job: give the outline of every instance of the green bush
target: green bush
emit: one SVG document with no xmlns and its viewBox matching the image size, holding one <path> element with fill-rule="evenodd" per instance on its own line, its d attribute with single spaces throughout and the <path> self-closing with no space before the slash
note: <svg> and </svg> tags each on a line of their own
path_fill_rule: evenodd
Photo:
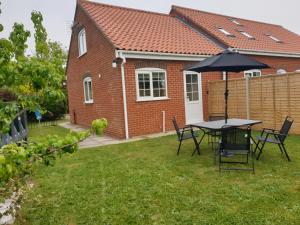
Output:
<svg viewBox="0 0 300 225">
<path fill-rule="evenodd" d="M 0 179 L 1 181 L 5 181 L 12 177 L 19 176 L 24 176 L 25 174 L 30 172 L 29 168 L 27 161 L 29 154 L 24 147 L 16 145 L 17 144 L 12 144 L 4 146 L 0 150 Z"/>
<path fill-rule="evenodd" d="M 108 125 L 108 123 L 107 119 L 103 118 L 99 119 L 97 119 L 92 122 L 92 130 L 95 134 L 100 136 L 103 135 L 104 132 Z"/>
<path fill-rule="evenodd" d="M 56 135 L 50 135 L 44 140 L 38 143 L 29 143 L 11 144 L 4 146 L 0 149 L 0 185 L 4 184 L 7 181 L 11 178 L 21 178 L 33 171 L 33 166 L 35 162 L 43 161 L 45 165 L 53 165 L 56 158 L 60 157 L 64 154 L 70 154 L 75 152 L 78 148 L 78 143 L 90 135 L 89 132 L 82 132 L 76 133 L 72 132 L 63 137 L 60 137 Z"/>
</svg>

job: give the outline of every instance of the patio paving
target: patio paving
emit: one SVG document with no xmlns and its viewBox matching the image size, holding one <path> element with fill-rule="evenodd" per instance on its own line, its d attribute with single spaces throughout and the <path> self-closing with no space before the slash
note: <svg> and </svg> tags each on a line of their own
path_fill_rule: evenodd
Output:
<svg viewBox="0 0 300 225">
<path fill-rule="evenodd" d="M 115 144 L 137 141 L 145 139 L 149 139 L 154 138 L 175 134 L 175 131 L 169 131 L 169 132 L 153 134 L 140 136 L 132 138 L 128 140 L 123 139 L 119 139 L 109 136 L 105 135 L 100 137 L 95 135 L 92 135 L 79 144 L 80 149 L 97 147 Z M 65 123 L 60 123 L 59 126 L 69 129 L 73 131 L 78 132 L 87 130 L 88 129 L 81 126 L 73 124 L 69 122 L 63 122 Z"/>
</svg>

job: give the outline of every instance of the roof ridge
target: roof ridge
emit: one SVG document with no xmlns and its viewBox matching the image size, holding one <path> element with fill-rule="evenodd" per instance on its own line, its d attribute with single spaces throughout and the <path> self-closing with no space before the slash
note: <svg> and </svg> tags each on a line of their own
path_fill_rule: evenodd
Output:
<svg viewBox="0 0 300 225">
<path fill-rule="evenodd" d="M 87 0 L 78 0 L 77 2 L 80 4 L 85 2 L 96 5 L 100 5 L 105 7 L 118 8 L 124 10 L 140 12 L 144 13 L 153 14 L 164 16 L 170 17 L 170 15 L 165 13 L 161 13 L 157 12 L 144 10 L 140 9 L 130 8 L 131 7 L 120 6 L 98 2 Z"/>
<path fill-rule="evenodd" d="M 284 26 L 276 24 L 265 22 L 254 20 L 242 18 L 238 17 L 230 16 L 223 14 L 215 13 L 213 12 L 209 12 L 197 9 L 185 7 L 181 6 L 173 5 L 171 6 L 171 10 L 178 8 L 180 8 L 194 11 L 203 13 L 215 15 L 229 18 L 234 19 L 242 20 L 246 21 L 259 23 L 269 25 L 282 27 Z"/>
</svg>

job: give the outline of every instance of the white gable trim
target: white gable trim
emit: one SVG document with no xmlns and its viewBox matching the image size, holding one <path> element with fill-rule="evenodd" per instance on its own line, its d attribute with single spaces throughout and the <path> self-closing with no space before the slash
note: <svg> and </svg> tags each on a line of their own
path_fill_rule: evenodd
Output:
<svg viewBox="0 0 300 225">
<path fill-rule="evenodd" d="M 133 51 L 120 50 L 116 50 L 116 57 L 120 57 L 121 56 L 125 58 L 132 59 L 146 59 L 161 60 L 190 61 L 201 61 L 206 58 L 210 57 L 212 55 L 203 55 L 183 54 L 163 53 L 153 52 Z"/>
<path fill-rule="evenodd" d="M 237 49 L 239 53 L 249 55 L 253 55 L 270 56 L 281 57 L 296 58 L 300 58 L 300 53 L 290 53 L 282 52 L 266 51 L 255 50 L 243 49 Z"/>
</svg>

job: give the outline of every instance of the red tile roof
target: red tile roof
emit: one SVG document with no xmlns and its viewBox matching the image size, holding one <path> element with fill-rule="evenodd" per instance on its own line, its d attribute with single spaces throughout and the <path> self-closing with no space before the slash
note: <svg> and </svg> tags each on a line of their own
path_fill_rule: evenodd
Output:
<svg viewBox="0 0 300 225">
<path fill-rule="evenodd" d="M 177 19 L 166 14 L 155 13 L 139 10 L 108 5 L 81 0 L 79 0 L 78 3 L 91 19 L 95 22 L 97 26 L 107 37 L 117 49 L 139 51 L 186 54 L 215 54 L 223 50 L 210 40 L 182 23 Z"/>
<path fill-rule="evenodd" d="M 243 19 L 227 16 L 190 9 L 177 6 L 173 6 L 170 14 L 174 16 L 176 15 L 186 19 L 187 20 L 208 33 L 229 47 L 241 49 L 287 53 L 300 53 L 300 36 L 286 29 L 281 26 L 260 22 Z M 218 30 L 218 28 L 222 28 L 235 36 L 233 37 L 227 36 Z M 256 39 L 250 39 L 239 32 L 243 30 L 255 38 Z M 271 35 L 283 42 L 276 42 L 266 35 Z M 235 20 L 242 25 L 234 24 L 230 19 Z"/>
</svg>

